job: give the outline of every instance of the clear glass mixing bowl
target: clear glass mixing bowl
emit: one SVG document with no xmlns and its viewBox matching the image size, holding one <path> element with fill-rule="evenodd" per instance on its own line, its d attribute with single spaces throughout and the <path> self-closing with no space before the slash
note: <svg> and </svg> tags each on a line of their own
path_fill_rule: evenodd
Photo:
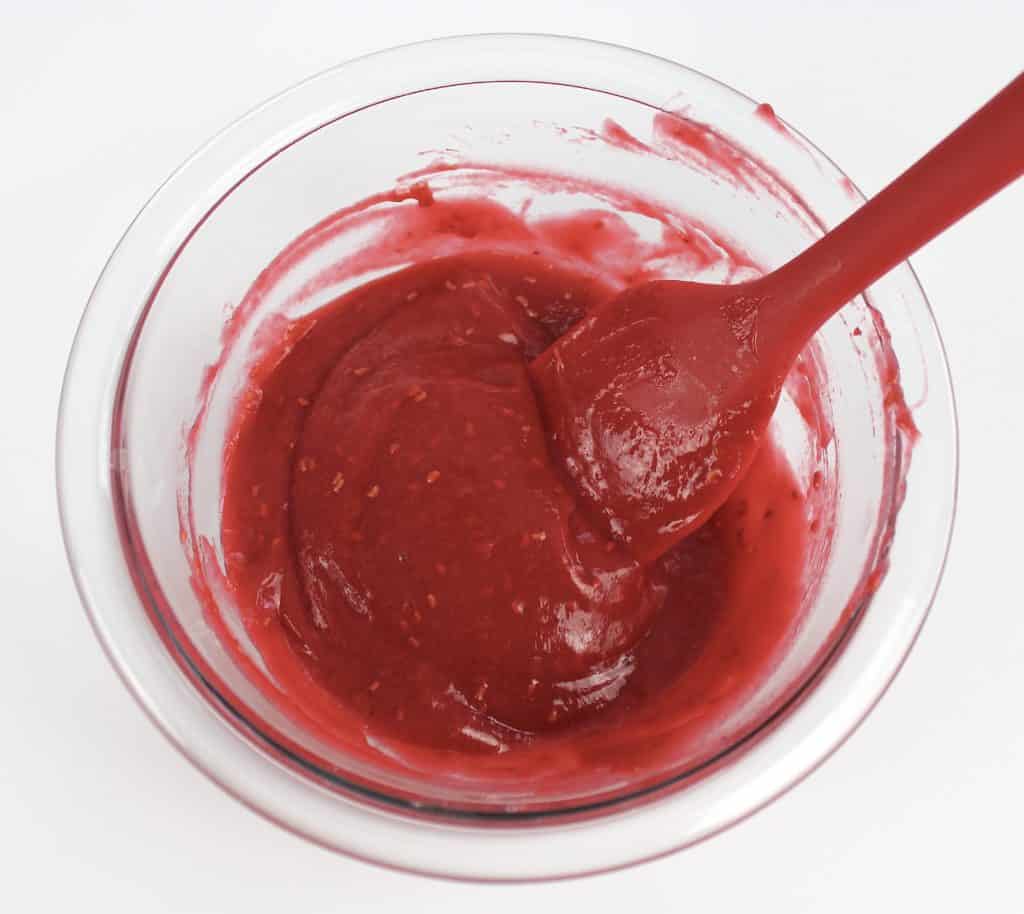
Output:
<svg viewBox="0 0 1024 914">
<path fill-rule="evenodd" d="M 58 487 L 69 559 L 85 606 L 111 660 L 145 710 L 182 752 L 225 789 L 268 818 L 327 847 L 403 869 L 473 879 L 535 879 L 606 870 L 692 844 L 754 812 L 807 774 L 840 744 L 877 701 L 904 659 L 926 615 L 941 574 L 954 512 L 957 452 L 954 408 L 944 355 L 925 297 L 908 265 L 895 270 L 823 328 L 804 358 L 825 377 L 826 438 L 810 437 L 800 415 L 799 371 L 784 397 L 774 425 L 806 490 L 825 479 L 832 533 L 817 539 L 799 624 L 771 676 L 730 715 L 715 723 L 708 740 L 626 777 L 564 779 L 524 792 L 523 785 L 484 784 L 366 763 L 318 742 L 274 703 L 213 632 L 194 589 L 192 554 L 201 537 L 217 547 L 223 449 L 234 401 L 260 321 L 310 303 L 294 293 L 314 282 L 325 297 L 324 271 L 362 242 L 357 232 L 300 255 L 253 296 L 254 280 L 299 234 L 438 158 L 450 165 L 450 189 L 463 169 L 486 163 L 511 170 L 553 172 L 609 184 L 683 212 L 745 249 L 765 270 L 777 266 L 856 208 L 863 199 L 831 162 L 762 106 L 685 67 L 624 48 L 550 36 L 491 35 L 444 39 L 387 51 L 342 65 L 276 97 L 224 131 L 181 167 L 142 210 L 105 267 L 83 318 L 65 379 L 58 436 Z M 649 155 L 608 128 L 608 119 L 644 140 L 658 111 L 671 111 L 756 168 L 737 181 L 700 156 Z M 912 448 L 893 406 L 891 353 L 898 359 L 903 389 L 920 436 Z M 232 309 L 245 299 L 247 319 L 228 328 Z M 230 596 L 216 596 L 230 625 Z"/>
</svg>

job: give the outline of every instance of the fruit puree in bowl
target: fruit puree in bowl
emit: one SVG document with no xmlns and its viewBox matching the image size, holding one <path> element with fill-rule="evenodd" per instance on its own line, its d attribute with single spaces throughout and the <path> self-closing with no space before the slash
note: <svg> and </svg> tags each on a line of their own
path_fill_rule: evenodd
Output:
<svg viewBox="0 0 1024 914">
<path fill-rule="evenodd" d="M 636 557 L 611 523 L 580 498 L 574 480 L 556 454 L 529 363 L 595 306 L 631 283 L 659 277 L 741 280 L 761 271 L 749 252 L 685 214 L 600 184 L 479 164 L 423 167 L 394 186 L 338 212 L 299 237 L 268 267 L 232 318 L 236 335 L 271 286 L 284 286 L 296 264 L 323 260 L 252 333 L 224 445 L 221 536 L 194 549 L 196 577 L 211 619 L 230 647 L 244 657 L 213 593 L 229 594 L 267 694 L 330 747 L 381 768 L 459 790 L 464 804 L 528 808 L 553 794 L 563 800 L 639 787 L 667 772 L 706 761 L 736 739 L 744 702 L 767 678 L 797 630 L 834 522 L 836 486 L 824 484 L 831 436 L 822 365 L 811 346 L 787 388 L 816 469 L 801 483 L 780 434 L 769 434 L 744 482 L 708 524 L 654 562 Z M 737 181 L 770 180 L 709 130 L 678 116 L 660 114 L 647 155 L 702 157 L 704 165 Z M 661 469 L 636 440 L 617 447 L 633 473 L 655 478 Z M 587 142 L 638 148 L 642 143 L 611 120 Z M 903 432 L 911 429 L 894 376 L 889 406 Z M 340 260 L 321 254 L 353 237 Z M 204 432 L 201 410 L 191 437 Z"/>
</svg>

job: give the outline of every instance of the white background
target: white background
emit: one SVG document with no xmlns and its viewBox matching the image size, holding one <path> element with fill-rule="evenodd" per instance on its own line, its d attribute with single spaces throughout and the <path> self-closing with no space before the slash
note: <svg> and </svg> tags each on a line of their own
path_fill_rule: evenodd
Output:
<svg viewBox="0 0 1024 914">
<path fill-rule="evenodd" d="M 127 223 L 159 182 L 206 137 L 272 93 L 350 56 L 398 43 L 451 33 L 510 30 L 570 33 L 623 43 L 683 61 L 765 101 L 827 151 L 865 192 L 873 193 L 1024 66 L 1024 2 L 961 2 L 649 0 L 414 2 L 178 2 L 165 4 L 0 0 L 0 596 L 0 909 L 13 912 L 77 910 L 134 911 L 506 911 L 571 905 L 575 910 L 849 912 L 870 910 L 1023 912 L 1020 823 L 1024 810 L 1024 601 L 1021 588 L 1024 329 L 1024 182 L 1020 182 L 913 259 L 947 341 L 961 412 L 963 458 L 959 520 L 945 582 L 915 652 L 883 703 L 843 749 L 804 784 L 752 820 L 688 852 L 620 873 L 550 885 L 501 888 L 453 884 L 396 874 L 328 854 L 274 828 L 228 798 L 176 754 L 134 705 L 102 655 L 74 593 L 60 544 L 53 482 L 53 437 L 61 372 L 90 287 Z"/>
</svg>

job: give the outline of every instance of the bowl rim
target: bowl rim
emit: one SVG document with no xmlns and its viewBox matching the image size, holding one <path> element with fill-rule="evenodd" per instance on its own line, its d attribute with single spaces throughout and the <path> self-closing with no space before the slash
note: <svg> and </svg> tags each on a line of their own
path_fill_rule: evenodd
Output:
<svg viewBox="0 0 1024 914">
<path fill-rule="evenodd" d="M 956 409 L 945 351 L 927 299 L 908 263 L 897 269 L 919 304 L 938 377 L 927 367 L 930 393 L 946 406 L 949 477 L 943 522 L 929 532 L 931 571 L 921 593 L 903 596 L 904 616 L 898 639 L 880 656 L 865 658 L 872 680 L 854 702 L 839 702 L 803 741 L 799 761 L 792 745 L 748 783 L 736 779 L 739 760 L 710 776 L 731 802 L 707 796 L 698 811 L 678 802 L 698 785 L 638 807 L 615 809 L 600 818 L 578 821 L 549 820 L 525 829 L 496 829 L 493 823 L 462 820 L 426 822 L 331 792 L 297 776 L 272 755 L 227 726 L 210 729 L 210 716 L 223 724 L 204 697 L 183 676 L 142 607 L 117 523 L 112 428 L 122 369 L 153 294 L 180 249 L 219 201 L 271 156 L 319 128 L 362 108 L 415 92 L 468 82 L 560 82 L 506 75 L 527 70 L 552 52 L 592 63 L 602 60 L 666 71 L 734 101 L 754 102 L 731 88 L 683 65 L 618 45 L 563 36 L 493 33 L 432 39 L 369 54 L 328 69 L 271 98 L 225 128 L 184 162 L 157 190 L 126 230 L 97 280 L 79 326 L 65 373 L 57 430 L 57 487 L 61 524 L 69 565 L 92 627 L 117 673 L 150 719 L 189 761 L 227 792 L 268 819 L 324 847 L 401 870 L 487 881 L 546 879 L 604 871 L 659 856 L 703 840 L 755 813 L 808 775 L 844 743 L 885 692 L 915 642 L 941 582 L 955 515 L 959 457 Z M 341 89 L 403 57 L 408 58 L 390 83 L 397 89 L 426 50 L 433 57 L 487 56 L 481 65 L 503 78 L 456 80 L 409 87 L 354 106 Z M 620 832 L 612 854 L 565 853 L 584 836 L 591 849 L 606 843 L 612 828 Z M 788 703 L 779 730 L 821 691 L 820 668 L 809 680 L 817 685 L 797 706 Z M 137 255 L 158 269 L 127 278 L 125 269 Z M 793 133 L 842 179 L 848 181 L 835 164 L 794 129 Z M 749 768 L 751 756 L 779 739 L 770 732 L 742 756 Z M 671 819 L 685 813 L 698 820 L 674 828 Z M 325 797 L 337 822 L 323 823 Z M 847 652 L 840 649 L 830 659 L 841 664 Z M 412 854 L 404 845 L 433 845 Z M 125 300 L 138 310 L 125 315 Z"/>
</svg>

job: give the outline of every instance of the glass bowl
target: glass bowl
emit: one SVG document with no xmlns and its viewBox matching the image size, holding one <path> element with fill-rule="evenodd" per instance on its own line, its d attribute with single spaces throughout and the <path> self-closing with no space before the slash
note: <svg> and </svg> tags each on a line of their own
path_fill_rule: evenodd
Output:
<svg viewBox="0 0 1024 914">
<path fill-rule="evenodd" d="M 825 326 L 794 370 L 772 426 L 813 506 L 831 512 L 814 543 L 799 621 L 769 676 L 694 742 L 671 744 L 641 772 L 559 772 L 524 782 L 418 775 L 414 764 L 381 764 L 324 744 L 282 709 L 257 653 L 244 664 L 225 646 L 197 593 L 217 578 L 222 457 L 236 396 L 261 329 L 337 294 L 330 268 L 368 241 L 364 230 L 334 231 L 355 202 L 429 171 L 435 193 L 457 193 L 479 169 L 505 169 L 500 194 L 555 206 L 565 186 L 546 190 L 530 177 L 545 172 L 609 186 L 679 212 L 742 247 L 761 270 L 778 266 L 856 208 L 863 199 L 835 166 L 766 107 L 677 64 L 624 48 L 558 36 L 494 35 L 443 39 L 390 50 L 341 65 L 269 101 L 215 137 L 161 187 L 129 228 L 100 277 L 79 329 L 64 385 L 58 433 L 58 485 L 65 541 L 80 594 L 106 652 L 141 706 L 180 750 L 227 791 L 273 821 L 326 847 L 405 870 L 470 879 L 511 880 L 550 878 L 607 870 L 690 845 L 749 815 L 805 776 L 847 737 L 891 682 L 921 627 L 941 575 L 954 513 L 957 453 L 955 415 L 945 359 L 928 304 L 908 264 L 897 268 Z M 665 113 L 697 140 L 683 147 L 655 143 L 658 116 Z M 214 596 L 234 637 L 247 647 L 226 592 Z M 817 421 L 807 422 L 806 378 L 818 377 Z M 895 409 L 900 385 L 913 416 Z M 583 201 L 614 209 L 611 197 Z"/>
</svg>

